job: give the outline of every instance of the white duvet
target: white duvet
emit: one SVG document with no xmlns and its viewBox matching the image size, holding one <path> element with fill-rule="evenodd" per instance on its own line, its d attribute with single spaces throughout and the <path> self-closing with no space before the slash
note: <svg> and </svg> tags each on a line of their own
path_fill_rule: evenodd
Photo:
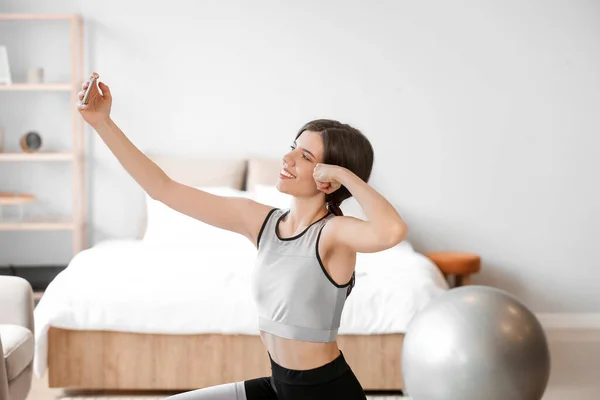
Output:
<svg viewBox="0 0 600 400">
<path fill-rule="evenodd" d="M 51 282 L 35 311 L 36 341 L 34 372 L 39 378 L 44 375 L 47 365 L 47 333 L 50 326 L 78 330 L 102 330 L 147 333 L 180 334 L 218 333 L 231 334 L 258 334 L 256 309 L 250 293 L 250 275 L 256 252 L 252 245 L 243 237 L 236 235 L 239 240 L 220 245 L 201 246 L 185 244 L 163 244 L 134 240 L 116 240 L 104 242 L 77 254 L 66 269 Z M 352 334 L 404 333 L 410 319 L 431 300 L 448 289 L 446 281 L 431 261 L 413 250 L 409 243 L 405 242 L 389 250 L 373 254 L 357 254 L 356 285 L 345 306 L 339 334 Z"/>
</svg>

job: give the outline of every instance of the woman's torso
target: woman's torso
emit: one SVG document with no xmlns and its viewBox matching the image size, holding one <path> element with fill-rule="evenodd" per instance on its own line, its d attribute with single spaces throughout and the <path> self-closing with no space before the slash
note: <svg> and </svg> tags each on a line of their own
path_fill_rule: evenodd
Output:
<svg viewBox="0 0 600 400">
<path fill-rule="evenodd" d="M 266 219 L 259 238 L 259 253 L 253 281 L 254 294 L 259 306 L 259 317 L 261 324 L 261 338 L 272 359 L 278 364 L 290 369 L 301 370 L 311 369 L 327 364 L 339 356 L 339 350 L 336 338 L 342 310 L 345 300 L 353 282 L 340 285 L 332 280 L 329 271 L 349 268 L 353 271 L 355 257 L 346 252 L 329 252 L 322 254 L 317 252 L 318 244 L 322 242 L 320 236 L 323 227 L 333 215 L 329 214 L 316 221 L 296 236 L 285 235 L 285 229 L 280 230 L 281 221 L 288 213 L 284 210 L 275 210 Z"/>
</svg>

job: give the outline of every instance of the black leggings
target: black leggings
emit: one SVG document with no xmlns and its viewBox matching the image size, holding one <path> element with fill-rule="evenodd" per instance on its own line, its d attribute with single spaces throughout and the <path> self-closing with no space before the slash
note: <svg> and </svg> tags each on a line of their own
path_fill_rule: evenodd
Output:
<svg viewBox="0 0 600 400">
<path fill-rule="evenodd" d="M 281 400 L 334 400 L 338 399 L 351 400 L 366 400 L 366 396 L 358 380 L 340 352 L 338 358 L 323 366 L 308 370 L 290 370 L 279 365 L 271 359 L 271 366 L 272 376 L 233 383 L 197 390 L 170 397 L 169 400 Z"/>
</svg>

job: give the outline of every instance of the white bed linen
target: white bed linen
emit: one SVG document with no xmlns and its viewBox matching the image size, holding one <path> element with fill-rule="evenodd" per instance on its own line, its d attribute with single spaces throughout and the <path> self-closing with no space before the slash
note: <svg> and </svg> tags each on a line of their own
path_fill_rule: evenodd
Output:
<svg viewBox="0 0 600 400">
<path fill-rule="evenodd" d="M 52 281 L 35 310 L 36 338 L 34 369 L 36 376 L 43 377 L 47 367 L 47 331 L 50 326 L 78 330 L 102 330 L 147 333 L 181 334 L 219 333 L 228 334 L 258 334 L 256 309 L 250 293 L 250 276 L 256 251 L 249 241 L 240 235 L 232 234 L 233 242 L 200 247 L 187 244 L 159 244 L 135 240 L 114 240 L 101 243 L 76 255 L 67 268 Z M 354 334 L 403 333 L 410 319 L 432 299 L 448 289 L 447 283 L 430 260 L 413 250 L 409 243 L 404 242 L 395 248 L 374 254 L 357 254 L 356 285 L 346 304 L 339 333 Z"/>
</svg>

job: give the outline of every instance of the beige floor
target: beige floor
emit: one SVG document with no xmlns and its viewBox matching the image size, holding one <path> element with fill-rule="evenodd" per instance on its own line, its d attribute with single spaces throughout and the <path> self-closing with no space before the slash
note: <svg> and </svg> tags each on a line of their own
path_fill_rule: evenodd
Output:
<svg viewBox="0 0 600 400">
<path fill-rule="evenodd" d="M 550 345 L 552 361 L 552 369 L 549 386 L 542 400 L 593 400 L 600 399 L 600 330 L 583 330 L 579 331 L 567 330 L 556 330 L 547 332 Z M 41 380 L 35 380 L 28 400 L 53 400 L 65 397 L 62 390 L 48 389 L 46 379 Z M 374 400 L 384 400 L 401 399 L 398 397 L 385 397 L 373 397 Z M 118 399 L 143 400 L 129 395 Z M 157 399 L 162 397 L 145 397 L 144 399 Z M 90 400 L 96 397 L 86 397 L 86 400 Z M 117 400 L 114 396 L 106 399 Z M 77 400 L 81 397 L 72 397 Z"/>
</svg>

